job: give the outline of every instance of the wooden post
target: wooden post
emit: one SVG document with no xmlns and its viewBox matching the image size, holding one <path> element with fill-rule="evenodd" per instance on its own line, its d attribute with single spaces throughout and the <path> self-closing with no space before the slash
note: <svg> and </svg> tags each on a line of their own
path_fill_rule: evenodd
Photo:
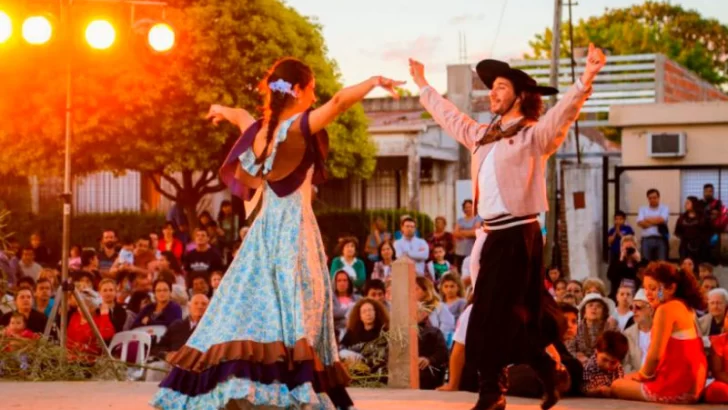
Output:
<svg viewBox="0 0 728 410">
<path fill-rule="evenodd" d="M 392 267 L 390 329 L 388 371 L 388 386 L 392 388 L 419 389 L 418 348 L 417 307 L 414 290 L 416 284 L 415 279 L 416 275 L 414 262 L 406 256 L 395 261 Z"/>
</svg>

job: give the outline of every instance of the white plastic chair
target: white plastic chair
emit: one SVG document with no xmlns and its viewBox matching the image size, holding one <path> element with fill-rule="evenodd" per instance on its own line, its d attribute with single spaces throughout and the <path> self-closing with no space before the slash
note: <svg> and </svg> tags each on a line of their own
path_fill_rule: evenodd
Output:
<svg viewBox="0 0 728 410">
<path fill-rule="evenodd" d="M 119 332 L 114 335 L 109 346 L 109 350 L 113 352 L 116 347 L 121 346 L 121 351 L 120 358 L 122 361 L 129 362 L 139 365 L 144 365 L 148 357 L 152 343 L 151 336 L 148 332 L 136 330 Z M 128 371 L 128 378 L 131 380 L 140 380 L 144 375 L 144 368 L 130 368 Z M 129 358 L 128 355 L 129 346 L 133 341 L 138 343 L 136 358 Z"/>
<path fill-rule="evenodd" d="M 154 342 L 157 343 L 161 340 L 162 336 L 166 333 L 167 327 L 163 325 L 152 325 L 139 327 L 132 329 L 135 331 L 139 331 L 144 332 L 151 335 L 155 337 Z"/>
</svg>

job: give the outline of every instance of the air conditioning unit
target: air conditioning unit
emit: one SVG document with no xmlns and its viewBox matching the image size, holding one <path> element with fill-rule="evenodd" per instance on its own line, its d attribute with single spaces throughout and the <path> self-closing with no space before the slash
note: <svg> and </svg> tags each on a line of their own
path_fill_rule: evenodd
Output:
<svg viewBox="0 0 728 410">
<path fill-rule="evenodd" d="M 686 153 L 686 133 L 649 133 L 647 139 L 648 149 L 648 156 L 656 158 L 669 158 L 684 157 Z"/>
</svg>

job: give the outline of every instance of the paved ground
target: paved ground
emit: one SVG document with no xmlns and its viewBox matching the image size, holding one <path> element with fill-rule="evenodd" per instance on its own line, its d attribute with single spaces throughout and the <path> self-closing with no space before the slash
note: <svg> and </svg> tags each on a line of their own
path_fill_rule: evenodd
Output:
<svg viewBox="0 0 728 410">
<path fill-rule="evenodd" d="M 79 382 L 33 383 L 0 382 L 0 409 L 5 410 L 127 410 L 150 409 L 147 403 L 156 390 L 156 383 L 126 382 Z M 468 393 L 442 393 L 430 391 L 360 389 L 350 389 L 359 410 L 470 410 L 475 400 L 475 395 Z M 657 409 L 672 410 L 700 409 L 711 410 L 725 409 L 725 406 L 667 406 L 610 400 L 584 399 L 562 400 L 555 409 L 560 410 L 588 410 L 592 409 L 637 410 Z M 535 410 L 539 408 L 536 400 L 508 398 L 508 410 Z"/>
</svg>

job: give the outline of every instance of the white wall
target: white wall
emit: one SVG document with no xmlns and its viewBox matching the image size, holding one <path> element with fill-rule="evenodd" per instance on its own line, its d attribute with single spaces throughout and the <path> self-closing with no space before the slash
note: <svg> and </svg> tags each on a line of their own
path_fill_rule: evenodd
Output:
<svg viewBox="0 0 728 410">
<path fill-rule="evenodd" d="M 564 164 L 563 175 L 563 186 L 565 194 L 565 208 L 567 224 L 569 260 L 569 266 L 572 279 L 583 280 L 589 277 L 600 277 L 603 269 L 601 242 L 602 196 L 602 173 L 601 166 L 594 164 L 571 165 Z M 573 193 L 582 191 L 585 196 L 585 208 L 575 210 Z"/>
</svg>

